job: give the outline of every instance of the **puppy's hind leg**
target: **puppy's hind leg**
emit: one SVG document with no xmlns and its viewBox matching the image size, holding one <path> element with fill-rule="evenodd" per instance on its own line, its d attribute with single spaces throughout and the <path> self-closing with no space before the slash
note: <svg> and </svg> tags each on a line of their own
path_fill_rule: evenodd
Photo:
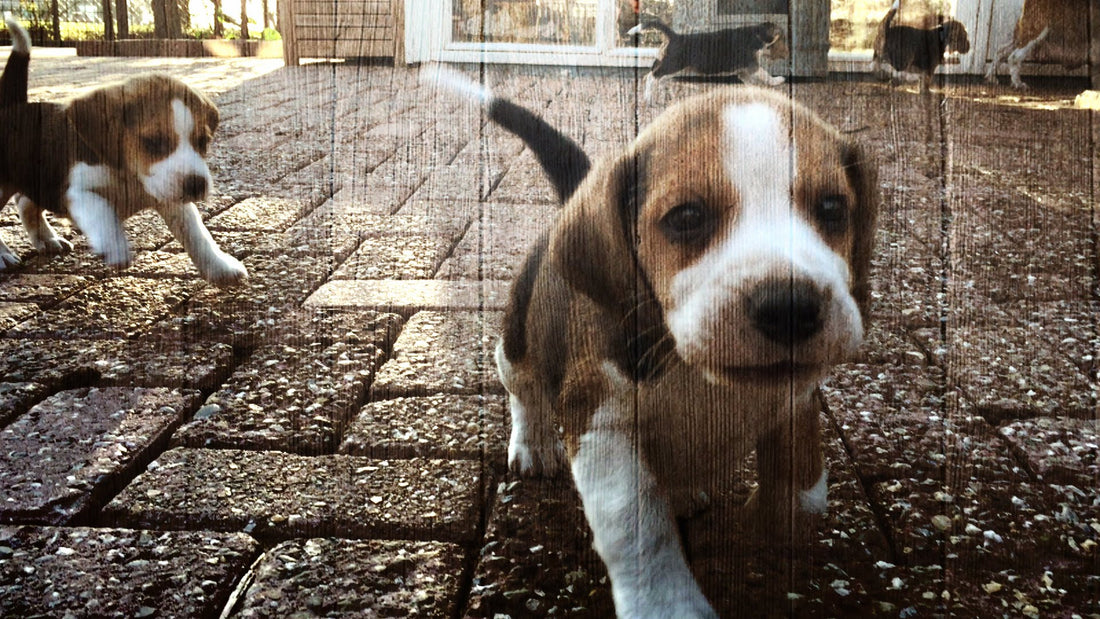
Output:
<svg viewBox="0 0 1100 619">
<path fill-rule="evenodd" d="M 551 402 L 542 383 L 525 368 L 516 367 L 507 359 L 502 340 L 497 347 L 495 355 L 499 376 L 509 395 L 509 404 L 511 419 L 511 430 L 508 451 L 508 462 L 510 470 L 515 474 L 526 477 L 554 477 L 563 469 L 566 459 L 563 445 L 554 427 Z"/>
<path fill-rule="evenodd" d="M 758 66 L 755 71 L 741 71 L 737 73 L 738 77 L 747 84 L 767 86 L 778 86 L 785 83 L 785 78 L 781 76 L 771 76 L 762 66 Z"/>
<path fill-rule="evenodd" d="M 24 228 L 32 245 L 40 252 L 46 255 L 58 255 L 68 253 L 73 249 L 73 245 L 67 240 L 59 236 L 47 220 L 42 209 L 37 206 L 34 202 L 25 196 L 19 195 L 17 202 L 17 208 Z"/>
</svg>

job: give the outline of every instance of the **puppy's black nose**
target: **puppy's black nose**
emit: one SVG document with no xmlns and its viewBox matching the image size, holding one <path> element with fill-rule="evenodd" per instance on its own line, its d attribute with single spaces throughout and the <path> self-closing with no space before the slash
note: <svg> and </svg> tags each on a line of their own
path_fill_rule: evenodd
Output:
<svg viewBox="0 0 1100 619">
<path fill-rule="evenodd" d="M 822 309 L 824 303 L 821 292 L 812 282 L 804 280 L 792 280 L 784 278 L 776 278 L 762 282 L 749 292 L 747 300 L 749 316 L 755 328 L 768 339 L 779 344 L 790 345 L 801 343 L 818 333 L 823 326 Z"/>
<path fill-rule="evenodd" d="M 204 176 L 192 174 L 184 178 L 182 182 L 182 195 L 185 200 L 191 201 L 200 200 L 206 197 L 208 189 L 208 182 Z"/>
</svg>

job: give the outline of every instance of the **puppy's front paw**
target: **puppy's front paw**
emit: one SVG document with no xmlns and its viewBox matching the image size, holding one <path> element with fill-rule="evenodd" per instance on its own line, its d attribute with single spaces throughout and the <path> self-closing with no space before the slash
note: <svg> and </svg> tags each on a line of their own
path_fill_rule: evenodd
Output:
<svg viewBox="0 0 1100 619">
<path fill-rule="evenodd" d="M 15 267 L 22 263 L 18 256 L 11 251 L 6 247 L 0 248 L 0 272 L 10 267 Z"/>
<path fill-rule="evenodd" d="M 240 261 L 230 255 L 220 251 L 214 260 L 203 269 L 202 276 L 208 281 L 218 286 L 233 286 L 240 285 L 248 276 L 247 270 Z"/>
<path fill-rule="evenodd" d="M 124 240 L 120 242 L 107 243 L 104 248 L 98 249 L 93 246 L 94 253 L 101 256 L 107 266 L 122 270 L 131 265 L 131 257 L 128 245 Z"/>
<path fill-rule="evenodd" d="M 771 86 L 777 86 L 781 85 L 785 83 L 785 78 L 781 76 L 771 76 L 767 83 Z"/>
<path fill-rule="evenodd" d="M 563 446 L 556 436 L 547 437 L 540 440 L 526 440 L 513 431 L 508 450 L 508 457 L 509 469 L 515 474 L 522 477 L 553 477 L 559 474 L 565 466 L 566 458 Z"/>
<path fill-rule="evenodd" d="M 35 248 L 44 255 L 61 255 L 70 253 L 73 249 L 72 243 L 65 239 L 57 236 L 42 239 L 35 243 Z"/>
</svg>

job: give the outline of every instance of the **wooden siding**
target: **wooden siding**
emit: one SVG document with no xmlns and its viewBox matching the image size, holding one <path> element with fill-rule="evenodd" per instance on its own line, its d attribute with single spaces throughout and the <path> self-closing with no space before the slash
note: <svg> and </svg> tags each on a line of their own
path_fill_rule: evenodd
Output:
<svg viewBox="0 0 1100 619">
<path fill-rule="evenodd" d="M 279 5 L 283 23 L 290 24 L 284 33 L 284 56 L 288 64 L 297 64 L 302 57 L 336 58 L 369 57 L 391 57 L 398 63 L 403 62 L 404 5 L 402 0 L 282 0 Z"/>
</svg>

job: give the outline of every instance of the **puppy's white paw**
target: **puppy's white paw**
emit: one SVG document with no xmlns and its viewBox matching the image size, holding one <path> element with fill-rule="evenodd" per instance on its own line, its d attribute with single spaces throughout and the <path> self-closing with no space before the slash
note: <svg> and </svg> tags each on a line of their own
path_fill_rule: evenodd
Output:
<svg viewBox="0 0 1100 619">
<path fill-rule="evenodd" d="M 774 76 L 769 79 L 768 84 L 771 86 L 778 86 L 784 84 L 786 80 L 783 76 Z"/>
<path fill-rule="evenodd" d="M 118 269 L 126 269 L 132 262 L 128 244 L 124 239 L 120 242 L 109 242 L 102 248 L 97 248 L 93 245 L 93 252 L 101 256 L 105 263 L 109 266 Z"/>
<path fill-rule="evenodd" d="M 208 281 L 218 286 L 233 286 L 240 285 L 248 276 L 247 270 L 241 262 L 234 257 L 223 252 L 218 252 L 215 259 L 203 269 L 202 276 Z"/>
<path fill-rule="evenodd" d="M 11 251 L 6 247 L 0 248 L 0 272 L 10 267 L 15 267 L 22 263 L 18 256 Z"/>
<path fill-rule="evenodd" d="M 718 615 L 696 586 L 680 588 L 687 590 L 654 592 L 650 595 L 640 597 L 651 597 L 649 603 L 637 604 L 630 608 L 625 608 L 619 611 L 620 616 L 625 616 L 642 618 L 679 619 L 718 619 Z M 616 594 L 616 608 L 620 608 L 620 596 Z"/>
<path fill-rule="evenodd" d="M 508 458 L 509 468 L 513 473 L 522 477 L 553 477 L 559 474 L 566 464 L 566 457 L 563 445 L 555 435 L 535 440 L 526 440 L 513 429 L 508 449 Z"/>
<path fill-rule="evenodd" d="M 36 249 L 41 253 L 45 255 L 61 255 L 69 253 L 74 249 L 72 243 L 65 239 L 57 236 L 46 238 L 41 239 L 34 244 Z"/>
</svg>

